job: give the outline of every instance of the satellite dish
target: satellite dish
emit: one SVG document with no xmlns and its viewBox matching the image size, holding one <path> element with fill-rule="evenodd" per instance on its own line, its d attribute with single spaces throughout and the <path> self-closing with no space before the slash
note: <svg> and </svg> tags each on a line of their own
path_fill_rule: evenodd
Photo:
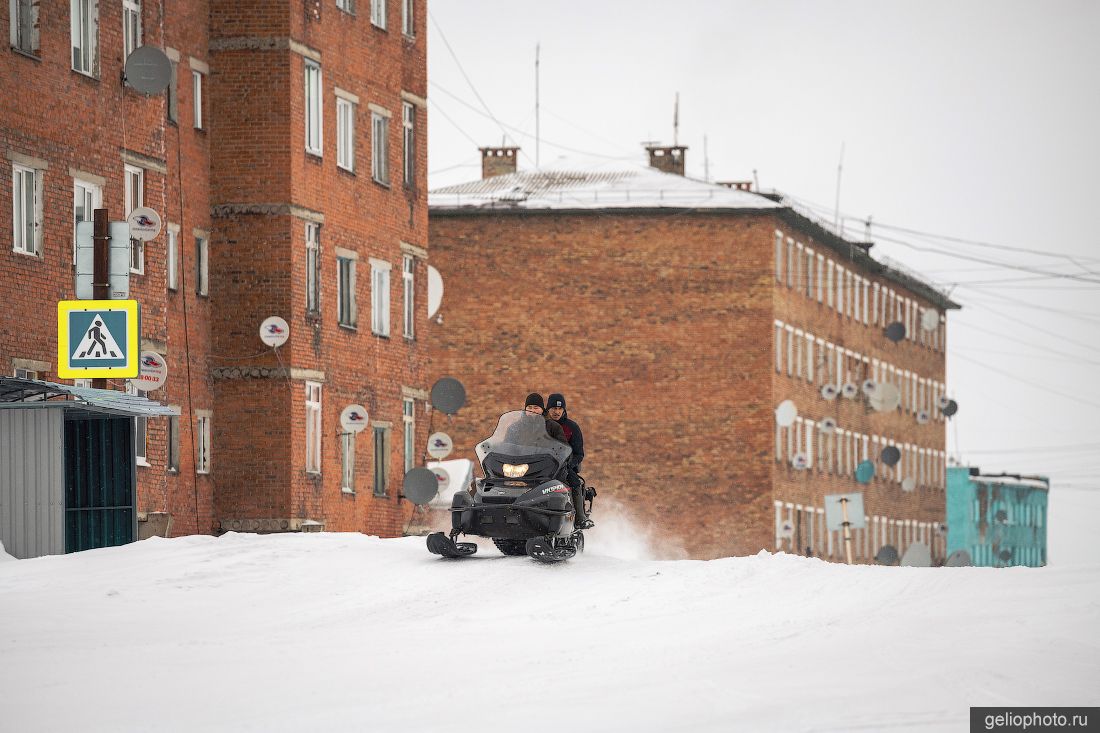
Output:
<svg viewBox="0 0 1100 733">
<path fill-rule="evenodd" d="M 456 378 L 444 377 L 436 382 L 431 389 L 431 402 L 433 406 L 446 414 L 451 415 L 455 414 L 466 403 L 466 395 L 464 387 Z"/>
<path fill-rule="evenodd" d="M 778 534 L 783 539 L 792 539 L 794 532 L 793 524 L 789 520 L 785 520 L 780 526 Z"/>
<path fill-rule="evenodd" d="M 437 495 L 439 495 L 446 491 L 450 483 L 450 476 L 445 469 L 438 467 L 434 467 L 429 469 L 437 478 Z"/>
<path fill-rule="evenodd" d="M 823 419 L 819 423 L 819 427 L 822 433 L 828 435 L 834 434 L 837 427 L 837 422 L 834 418 L 828 417 Z"/>
<path fill-rule="evenodd" d="M 163 356 L 153 351 L 141 351 L 139 362 L 139 374 L 137 378 L 129 381 L 136 389 L 145 392 L 155 391 L 165 384 L 167 377 L 167 363 Z"/>
<path fill-rule="evenodd" d="M 364 406 L 357 404 L 350 404 L 343 409 L 340 416 L 340 424 L 346 433 L 358 433 L 363 431 L 368 425 L 368 412 Z"/>
<path fill-rule="evenodd" d="M 940 410 L 946 409 L 951 400 L 945 395 L 940 395 L 937 399 L 937 405 Z"/>
<path fill-rule="evenodd" d="M 892 342 L 896 343 L 904 339 L 906 335 L 906 327 L 900 322 L 895 321 L 891 323 L 886 327 L 885 332 L 886 337 Z"/>
<path fill-rule="evenodd" d="M 848 382 L 843 385 L 841 389 L 841 394 L 848 399 L 854 399 L 859 393 L 859 388 L 854 383 Z"/>
<path fill-rule="evenodd" d="M 931 567 L 932 561 L 930 548 L 925 544 L 921 542 L 913 542 L 907 549 L 901 559 L 900 565 L 908 567 Z"/>
<path fill-rule="evenodd" d="M 877 564 L 891 566 L 896 565 L 898 561 L 898 554 L 896 548 L 891 545 L 883 545 L 874 556 L 874 560 Z"/>
<path fill-rule="evenodd" d="M 784 427 L 789 427 L 794 423 L 798 414 L 797 409 L 793 401 L 789 400 L 784 400 L 775 410 L 776 421 L 779 426 Z"/>
<path fill-rule="evenodd" d="M 870 397 L 871 406 L 878 412 L 890 412 L 897 409 L 900 402 L 900 392 L 896 386 L 888 382 L 878 383 L 876 391 Z"/>
<path fill-rule="evenodd" d="M 916 487 L 916 480 L 912 477 L 907 477 L 902 481 L 901 486 L 902 490 L 908 493 L 913 492 Z"/>
<path fill-rule="evenodd" d="M 871 397 L 877 391 L 878 385 L 873 379 L 867 379 L 862 382 L 861 389 L 864 395 Z"/>
<path fill-rule="evenodd" d="M 947 528 L 945 524 L 941 523 L 934 524 L 934 531 L 937 536 L 945 536 L 947 532 Z"/>
<path fill-rule="evenodd" d="M 126 219 L 130 230 L 130 238 L 146 242 L 155 239 L 162 227 L 162 219 L 154 209 L 147 207 L 138 207 L 133 210 Z"/>
<path fill-rule="evenodd" d="M 436 495 L 439 488 L 439 479 L 433 471 L 423 467 L 414 467 L 406 473 L 403 482 L 403 497 L 418 505 L 427 505 Z"/>
<path fill-rule="evenodd" d="M 881 452 L 880 457 L 881 461 L 888 466 L 895 466 L 900 460 L 900 450 L 896 447 L 891 445 L 885 447 Z"/>
<path fill-rule="evenodd" d="M 171 62 L 165 53 L 160 49 L 150 45 L 145 45 L 137 48 L 126 58 L 124 69 L 124 75 L 125 83 L 137 91 L 147 95 L 153 95 L 161 93 L 169 86 L 172 75 L 172 69 Z"/>
<path fill-rule="evenodd" d="M 954 415 L 958 410 L 958 405 L 956 401 L 952 399 L 949 399 L 947 404 L 942 411 L 945 416 L 950 417 Z"/>
<path fill-rule="evenodd" d="M 998 554 L 998 558 L 1003 562 L 1011 562 L 1013 553 L 1010 549 L 1003 549 Z"/>
<path fill-rule="evenodd" d="M 857 482 L 864 484 L 870 483 L 875 474 L 875 465 L 869 460 L 862 460 L 857 466 L 855 472 L 855 478 Z"/>
<path fill-rule="evenodd" d="M 995 514 L 995 520 L 1001 523 L 1006 523 L 1008 519 L 1007 512 L 1003 510 L 998 510 Z"/>
<path fill-rule="evenodd" d="M 927 410 L 921 410 L 916 414 L 916 419 L 917 423 L 922 425 L 927 424 L 930 420 L 930 416 Z"/>
<path fill-rule="evenodd" d="M 945 563 L 945 567 L 968 567 L 972 566 L 972 560 L 967 550 L 956 550 L 950 554 Z"/>
<path fill-rule="evenodd" d="M 832 384 L 824 384 L 820 391 L 821 395 L 825 400 L 830 401 L 834 400 L 838 396 L 839 392 L 838 388 Z"/>
<path fill-rule="evenodd" d="M 428 442 L 427 453 L 434 459 L 441 460 L 450 455 L 453 450 L 453 441 L 446 433 L 440 432 L 436 432 L 429 437 Z"/>
<path fill-rule="evenodd" d="M 440 272 L 433 266 L 428 264 L 427 271 L 427 283 L 428 295 L 427 300 L 428 318 L 432 318 L 438 311 L 440 307 L 444 291 L 443 281 Z"/>
<path fill-rule="evenodd" d="M 289 327 L 286 321 L 280 317 L 276 316 L 270 316 L 263 321 L 260 328 L 260 338 L 266 345 L 276 348 L 285 344 L 289 337 Z"/>
<path fill-rule="evenodd" d="M 791 462 L 792 467 L 797 470 L 806 470 L 809 466 L 809 458 L 804 452 L 798 452 L 792 457 Z"/>
<path fill-rule="evenodd" d="M 933 308 L 924 308 L 921 313 L 921 326 L 924 331 L 934 331 L 938 327 L 940 320 L 939 312 Z"/>
</svg>

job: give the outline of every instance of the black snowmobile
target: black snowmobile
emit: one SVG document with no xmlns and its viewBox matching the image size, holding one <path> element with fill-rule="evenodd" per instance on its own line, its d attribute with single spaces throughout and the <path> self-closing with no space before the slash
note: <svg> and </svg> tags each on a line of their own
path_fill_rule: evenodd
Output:
<svg viewBox="0 0 1100 733">
<path fill-rule="evenodd" d="M 454 541 L 461 533 L 490 538 L 504 555 L 527 555 L 540 562 L 553 563 L 573 558 L 584 546 L 583 532 L 575 528 L 575 511 L 570 488 L 562 482 L 572 448 L 547 434 L 545 417 L 514 410 L 502 415 L 492 436 L 478 444 L 476 452 L 486 477 L 476 479 L 473 494 L 464 491 L 454 494 L 451 507 L 452 529 L 448 535 L 438 531 L 426 537 L 429 552 L 451 558 L 467 557 L 477 551 L 476 543 Z M 590 512 L 596 490 L 580 487 Z"/>
</svg>

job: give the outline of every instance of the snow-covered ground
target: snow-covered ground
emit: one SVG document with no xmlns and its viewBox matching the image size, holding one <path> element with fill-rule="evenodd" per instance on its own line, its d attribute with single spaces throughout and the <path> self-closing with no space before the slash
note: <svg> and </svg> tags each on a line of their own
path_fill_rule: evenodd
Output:
<svg viewBox="0 0 1100 733">
<path fill-rule="evenodd" d="M 604 510 L 585 555 L 563 566 L 540 566 L 525 558 L 504 558 L 488 547 L 469 560 L 447 561 L 428 554 L 421 538 L 386 540 L 350 534 L 162 538 L 74 555 L 0 563 L 0 731 L 302 731 L 507 731 L 566 728 L 584 731 L 708 731 L 965 730 L 969 706 L 1100 705 L 1100 553 L 1089 529 L 1100 509 L 1100 493 L 1054 492 L 1050 567 L 1011 570 L 851 567 L 798 557 L 766 554 L 706 562 L 645 560 L 645 538 L 631 536 Z"/>
</svg>

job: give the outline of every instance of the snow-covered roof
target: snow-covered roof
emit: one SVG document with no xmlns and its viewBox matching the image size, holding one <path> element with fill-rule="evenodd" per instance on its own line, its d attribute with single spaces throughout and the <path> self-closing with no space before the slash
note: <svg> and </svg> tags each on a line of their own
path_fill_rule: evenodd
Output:
<svg viewBox="0 0 1100 733">
<path fill-rule="evenodd" d="M 613 159 L 591 160 L 561 158 L 536 170 L 522 171 L 440 188 L 429 193 L 429 205 L 433 210 L 448 209 L 592 210 L 613 208 L 776 209 L 783 206 L 764 196 L 657 170 L 641 162 Z"/>
<path fill-rule="evenodd" d="M 994 475 L 978 475 L 969 477 L 974 483 L 993 484 L 999 484 L 1040 489 L 1049 491 L 1049 481 L 1043 477 L 1033 476 L 1019 476 L 1003 474 L 998 474 Z"/>
</svg>

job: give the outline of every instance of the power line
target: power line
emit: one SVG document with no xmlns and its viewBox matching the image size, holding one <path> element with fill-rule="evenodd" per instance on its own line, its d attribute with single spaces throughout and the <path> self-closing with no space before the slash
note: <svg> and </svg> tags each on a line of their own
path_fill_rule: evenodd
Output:
<svg viewBox="0 0 1100 733">
<path fill-rule="evenodd" d="M 990 454 L 1009 453 L 1032 452 L 1059 452 L 1085 450 L 1100 450 L 1100 442 L 1092 442 L 1060 446 L 1028 447 L 988 449 L 968 449 L 967 453 L 977 453 Z"/>
<path fill-rule="evenodd" d="M 995 368 L 983 363 L 952 351 L 951 353 L 956 357 L 972 363 L 1015 380 L 1021 383 L 1074 401 L 1078 403 L 1100 408 L 1100 403 L 1093 402 L 1085 399 L 1079 395 L 1074 395 L 1055 390 L 1047 386 L 1028 381 L 1003 370 Z"/>
<path fill-rule="evenodd" d="M 1019 334 L 1010 334 L 989 329 L 959 320 L 952 323 L 952 327 L 961 326 L 973 329 L 980 329 L 986 334 L 1003 337 L 1015 341 L 1019 338 Z M 1042 348 L 1051 353 L 1067 357 L 1073 360 L 1088 363 L 1097 363 L 1079 356 L 1036 344 L 1035 348 Z M 1031 345 L 1031 342 L 1020 342 L 1023 346 Z M 1048 330 L 1046 335 L 1050 335 Z"/>
<path fill-rule="evenodd" d="M 1025 308 L 1050 312 L 1090 323 L 1094 325 L 1100 325 L 1100 314 L 1086 313 L 1078 313 L 1063 309 L 1053 308 L 1035 303 L 1029 303 L 994 292 L 983 292 L 982 296 L 992 297 L 1005 302 L 1007 304 Z"/>
</svg>

